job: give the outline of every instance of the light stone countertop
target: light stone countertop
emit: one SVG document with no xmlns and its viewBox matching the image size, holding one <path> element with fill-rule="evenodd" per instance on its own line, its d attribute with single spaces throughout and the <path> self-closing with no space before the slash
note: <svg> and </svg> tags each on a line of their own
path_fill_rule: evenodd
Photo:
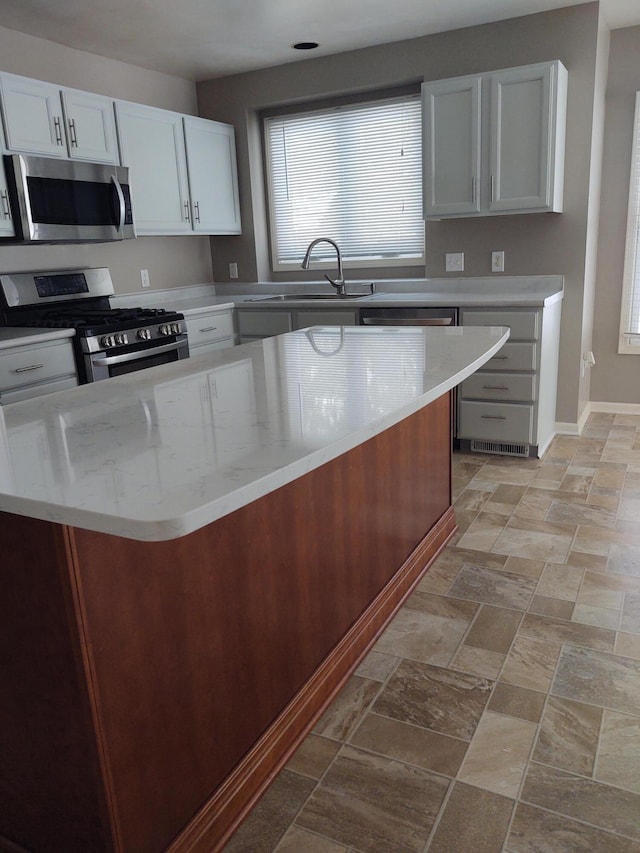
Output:
<svg viewBox="0 0 640 853">
<path fill-rule="evenodd" d="M 322 465 L 419 410 L 462 381 L 494 355 L 508 337 L 508 329 L 500 327 L 409 328 L 315 327 L 188 359 L 29 400 L 0 407 L 0 510 L 145 541 L 158 541 L 180 537 L 202 527 Z"/>
<path fill-rule="evenodd" d="M 216 309 L 231 309 L 235 307 L 264 309 L 335 308 L 376 306 L 381 307 L 435 306 L 459 307 L 486 306 L 515 307 L 520 306 L 543 307 L 563 298 L 563 277 L 559 275 L 539 276 L 507 276 L 385 280 L 376 281 L 376 294 L 369 294 L 369 280 L 347 280 L 348 293 L 362 293 L 358 299 L 344 299 L 336 295 L 333 299 L 325 298 L 332 291 L 328 283 L 291 282 L 284 284 L 271 282 L 197 285 L 158 291 L 140 291 L 111 297 L 112 304 L 118 306 L 138 304 L 182 312 L 187 316 Z M 268 299 L 279 294 L 322 294 L 320 299 L 284 300 Z"/>
</svg>

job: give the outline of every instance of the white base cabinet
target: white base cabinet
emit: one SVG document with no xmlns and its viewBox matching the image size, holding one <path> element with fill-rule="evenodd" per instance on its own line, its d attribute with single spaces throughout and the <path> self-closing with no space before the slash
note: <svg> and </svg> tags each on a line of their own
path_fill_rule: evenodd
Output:
<svg viewBox="0 0 640 853">
<path fill-rule="evenodd" d="M 466 326 L 508 326 L 511 333 L 509 340 L 494 357 L 460 385 L 458 395 L 457 437 L 465 447 L 475 450 L 521 456 L 538 456 L 542 454 L 555 434 L 555 417 L 561 305 L 560 301 L 544 308 L 500 309 L 462 308 L 461 323 Z"/>
<path fill-rule="evenodd" d="M 321 325 L 346 326 L 353 326 L 358 324 L 358 312 L 354 310 L 348 310 L 324 308 L 312 308 L 284 310 L 280 309 L 250 309 L 236 308 L 239 339 L 240 343 L 281 334 L 294 330 Z"/>
<path fill-rule="evenodd" d="M 24 343 L 0 349 L 0 404 L 7 404 L 76 386 L 78 383 L 72 346 L 69 338 L 35 343 Z"/>
<path fill-rule="evenodd" d="M 233 346 L 235 337 L 234 330 L 232 309 L 221 309 L 185 315 L 185 321 L 187 332 L 190 355 L 194 356 Z"/>
<path fill-rule="evenodd" d="M 422 86 L 424 133 L 424 215 L 428 219 L 539 212 L 561 212 L 563 205 L 564 160 L 567 93 L 567 71 L 560 61 L 548 62 L 428 83 Z"/>
</svg>

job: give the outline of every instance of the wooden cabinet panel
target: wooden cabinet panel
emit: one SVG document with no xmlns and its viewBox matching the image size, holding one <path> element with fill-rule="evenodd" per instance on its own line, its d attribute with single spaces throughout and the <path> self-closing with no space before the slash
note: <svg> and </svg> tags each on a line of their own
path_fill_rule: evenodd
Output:
<svg viewBox="0 0 640 853">
<path fill-rule="evenodd" d="M 3 709 L 10 709 L 0 728 L 0 778 L 12 783 L 0 785 L 0 835 L 33 850 L 59 849 L 69 853 L 155 853 L 166 849 L 183 853 L 219 849 L 244 813 L 326 707 L 456 528 L 451 505 L 450 398 L 447 394 L 409 418 L 323 466 L 190 535 L 175 540 L 147 543 L 0 514 L 0 581 L 0 640 L 7 662 L 0 688 Z"/>
</svg>

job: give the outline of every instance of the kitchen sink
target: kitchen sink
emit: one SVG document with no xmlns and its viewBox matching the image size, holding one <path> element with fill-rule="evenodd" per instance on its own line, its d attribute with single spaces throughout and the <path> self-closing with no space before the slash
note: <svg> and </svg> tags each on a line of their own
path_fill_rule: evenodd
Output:
<svg viewBox="0 0 640 853">
<path fill-rule="evenodd" d="M 266 296 L 260 296 L 245 300 L 246 302 L 283 301 L 330 300 L 338 301 L 363 298 L 369 294 L 349 294 L 345 295 L 322 293 L 324 294 L 282 294 Z"/>
</svg>

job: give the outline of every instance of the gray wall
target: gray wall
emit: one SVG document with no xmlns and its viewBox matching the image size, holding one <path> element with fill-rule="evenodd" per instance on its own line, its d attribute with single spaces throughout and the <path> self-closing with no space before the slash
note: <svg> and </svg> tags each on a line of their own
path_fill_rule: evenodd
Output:
<svg viewBox="0 0 640 853">
<path fill-rule="evenodd" d="M 67 47 L 0 27 L 0 70 L 83 90 L 190 114 L 197 114 L 196 89 L 192 82 L 176 77 L 150 71 Z M 90 246 L 33 246 L 25 247 L 0 245 L 0 272 L 45 269 L 56 269 L 80 266 L 110 266 L 116 292 L 123 293 L 140 290 L 140 268 L 150 269 L 151 290 L 212 281 L 210 246 L 207 237 L 186 236 L 182 237 L 145 237 L 119 243 Z"/>
<path fill-rule="evenodd" d="M 447 77 L 560 58 L 569 71 L 569 94 L 564 214 L 540 214 L 429 222 L 426 227 L 426 276 L 444 276 L 444 253 L 465 251 L 465 275 L 488 275 L 491 250 L 505 250 L 507 274 L 563 274 L 565 278 L 557 420 L 575 425 L 588 398 L 588 375 L 580 381 L 581 347 L 592 331 L 583 324 L 585 309 L 590 320 L 591 288 L 585 288 L 586 243 L 589 226 L 593 219 L 594 200 L 590 192 L 592 164 L 592 135 L 599 27 L 599 4 L 590 3 L 558 10 L 317 59 L 313 59 L 198 84 L 198 101 L 201 115 L 232 123 L 236 126 L 243 225 L 243 236 L 212 239 L 215 281 L 228 281 L 228 262 L 238 262 L 241 281 L 285 278 L 270 273 L 266 230 L 259 127 L 255 112 L 268 106 Z M 386 269 L 386 276 L 425 276 L 424 268 Z M 350 271 L 351 277 L 382 277 L 380 270 Z"/>
<path fill-rule="evenodd" d="M 598 246 L 597 281 L 593 343 L 596 365 L 592 370 L 591 399 L 595 402 L 640 403 L 640 357 L 631 354 L 619 355 L 617 351 L 621 301 L 634 110 L 636 93 L 640 88 L 640 26 L 612 31 L 611 36 L 609 73 L 607 85 L 603 185 Z"/>
</svg>

